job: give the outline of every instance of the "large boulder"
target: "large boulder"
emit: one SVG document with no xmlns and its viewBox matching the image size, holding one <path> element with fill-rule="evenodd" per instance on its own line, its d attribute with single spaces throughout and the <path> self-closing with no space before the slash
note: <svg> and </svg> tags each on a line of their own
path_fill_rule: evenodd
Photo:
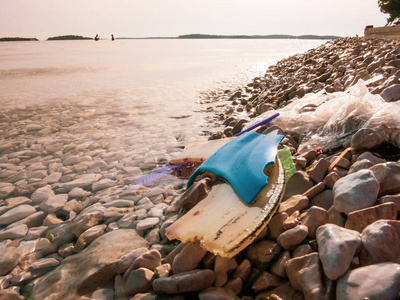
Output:
<svg viewBox="0 0 400 300">
<path fill-rule="evenodd" d="M 380 186 L 378 181 L 371 170 L 360 170 L 359 172 L 353 173 L 342 178 L 337 181 L 333 189 L 334 197 L 334 206 L 337 211 L 345 213 L 347 215 L 354 211 L 369 207 L 375 204 Z"/>
<path fill-rule="evenodd" d="M 366 265 L 375 264 L 383 262 L 391 262 L 400 264 L 400 221 L 394 220 L 378 220 L 365 228 L 362 232 L 362 245 L 360 253 L 360 265 Z"/>
<path fill-rule="evenodd" d="M 319 251 L 319 255 L 323 268 L 324 272 L 329 279 L 336 280 L 347 271 L 354 256 L 361 243 L 361 236 L 359 232 L 353 230 L 349 230 L 334 224 L 326 224 L 319 227 L 317 231 L 317 239 Z"/>
<path fill-rule="evenodd" d="M 349 300 L 358 299 L 397 299 L 400 288 L 400 265 L 395 263 L 382 263 L 359 268 L 349 271 L 337 281 L 336 295 L 337 299 Z"/>
<path fill-rule="evenodd" d="M 374 174 L 375 177 L 378 181 L 380 185 L 379 196 L 381 196 L 399 193 L 400 191 L 400 164 L 395 162 L 389 162 L 377 164 L 370 168 L 370 169 Z"/>
<path fill-rule="evenodd" d="M 117 261 L 119 257 L 126 254 L 134 249 L 142 247 L 147 247 L 147 242 L 137 234 L 135 230 L 127 229 L 122 230 L 116 230 L 105 234 L 94 241 L 84 250 L 78 254 L 70 256 L 63 260 L 62 264 L 54 270 L 38 280 L 31 294 L 31 299 L 35 300 L 48 299 L 88 299 L 91 293 L 100 288 L 106 287 L 114 282 L 115 277 L 117 273 L 113 265 Z"/>
<path fill-rule="evenodd" d="M 332 299 L 334 292 L 334 285 L 332 281 L 325 277 L 318 253 L 314 252 L 310 254 L 288 260 L 285 267 L 289 279 L 291 284 L 294 288 L 303 292 L 306 299 Z"/>
</svg>

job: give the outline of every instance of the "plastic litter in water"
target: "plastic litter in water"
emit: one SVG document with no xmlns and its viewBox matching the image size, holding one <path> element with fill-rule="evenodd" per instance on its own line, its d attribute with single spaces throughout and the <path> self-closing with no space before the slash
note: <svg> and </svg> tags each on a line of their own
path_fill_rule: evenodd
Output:
<svg viewBox="0 0 400 300">
<path fill-rule="evenodd" d="M 362 128 L 375 129 L 381 128 L 386 131 L 400 132 L 400 102 L 386 102 L 378 95 L 374 95 L 369 92 L 364 82 L 360 80 L 358 83 L 344 92 L 328 93 L 322 91 L 315 94 L 311 93 L 300 99 L 295 100 L 283 108 L 276 111 L 267 111 L 256 119 L 264 119 L 270 115 L 278 112 L 282 115 L 274 121 L 274 124 L 288 134 L 295 133 L 300 133 L 303 137 L 297 150 L 298 154 L 304 153 L 310 150 L 319 148 L 326 150 L 348 145 L 355 132 Z M 400 135 L 393 135 L 390 142 L 400 147 Z M 314 107 L 313 112 L 305 108 Z M 382 120 L 385 120 L 383 127 Z"/>
</svg>

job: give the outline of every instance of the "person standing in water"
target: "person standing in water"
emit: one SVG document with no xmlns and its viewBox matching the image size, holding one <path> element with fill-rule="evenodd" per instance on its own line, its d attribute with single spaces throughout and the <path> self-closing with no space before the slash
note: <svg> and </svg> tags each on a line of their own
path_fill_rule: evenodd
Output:
<svg viewBox="0 0 400 300">
<path fill-rule="evenodd" d="M 96 41 L 100 40 L 99 39 L 99 37 L 97 33 L 94 39 Z"/>
<path fill-rule="evenodd" d="M 111 34 L 111 40 L 114 41 L 114 36 L 115 35 Z"/>
</svg>

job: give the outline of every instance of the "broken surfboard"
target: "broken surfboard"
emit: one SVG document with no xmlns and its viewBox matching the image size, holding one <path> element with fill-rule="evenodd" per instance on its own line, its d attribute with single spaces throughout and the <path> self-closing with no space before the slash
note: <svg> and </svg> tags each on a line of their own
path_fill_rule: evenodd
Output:
<svg viewBox="0 0 400 300">
<path fill-rule="evenodd" d="M 191 143 L 185 147 L 184 151 L 176 156 L 170 160 L 170 164 L 175 165 L 181 164 L 189 161 L 195 163 L 202 163 L 222 147 L 233 140 L 237 137 L 246 133 L 250 132 L 255 129 L 261 126 L 270 124 L 273 120 L 279 116 L 279 113 L 275 113 L 267 118 L 256 123 L 230 138 L 217 139 L 215 140 L 199 141 Z"/>
<path fill-rule="evenodd" d="M 183 242 L 199 241 L 203 248 L 217 255 L 225 257 L 232 257 L 252 243 L 265 228 L 278 207 L 284 189 L 285 173 L 277 154 L 277 146 L 281 139 L 274 131 L 272 138 L 275 142 L 269 147 L 262 143 L 258 143 L 258 152 L 266 151 L 269 158 L 273 157 L 273 161 L 265 164 L 263 170 L 268 184 L 263 185 L 261 191 L 249 201 L 243 201 L 229 181 L 229 175 L 225 176 L 229 169 L 219 173 L 219 178 L 212 186 L 207 196 L 179 219 L 166 229 L 166 235 L 170 240 L 177 239 Z M 232 150 L 228 143 L 216 152 Z M 233 165 L 237 164 L 237 159 L 241 159 L 239 155 L 234 162 L 229 162 Z M 244 153 L 250 155 L 249 149 L 245 149 Z M 246 182 L 246 174 L 241 178 Z M 266 137 L 259 134 L 261 140 Z M 218 157 L 229 157 L 229 155 L 222 155 Z M 218 153 L 214 153 L 210 158 L 211 159 Z M 232 141 L 241 140 L 237 138 Z M 259 135 L 254 133 L 250 134 Z"/>
<path fill-rule="evenodd" d="M 177 155 L 172 159 L 170 160 L 170 164 L 177 165 L 188 161 L 196 163 L 202 163 L 209 157 L 213 154 L 223 146 L 232 140 L 234 138 L 224 138 L 224 139 L 200 141 L 195 142 L 188 145 L 183 152 Z"/>
</svg>

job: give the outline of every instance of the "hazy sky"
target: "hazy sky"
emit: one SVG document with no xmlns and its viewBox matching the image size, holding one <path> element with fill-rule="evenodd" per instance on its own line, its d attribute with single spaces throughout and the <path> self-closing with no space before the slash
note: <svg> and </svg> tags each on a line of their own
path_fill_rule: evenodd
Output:
<svg viewBox="0 0 400 300">
<path fill-rule="evenodd" d="M 387 15 L 381 13 L 376 0 L 221 0 L 65 0 L 0 0 L 0 37 L 35 37 L 43 40 L 50 36 L 73 34 L 93 37 L 97 34 L 108 39 L 111 33 L 118 37 L 173 36 L 191 33 L 226 34 L 292 34 L 296 35 L 307 34 L 351 36 L 356 34 L 363 35 L 364 26 L 371 24 L 377 26 L 385 26 Z"/>
</svg>

